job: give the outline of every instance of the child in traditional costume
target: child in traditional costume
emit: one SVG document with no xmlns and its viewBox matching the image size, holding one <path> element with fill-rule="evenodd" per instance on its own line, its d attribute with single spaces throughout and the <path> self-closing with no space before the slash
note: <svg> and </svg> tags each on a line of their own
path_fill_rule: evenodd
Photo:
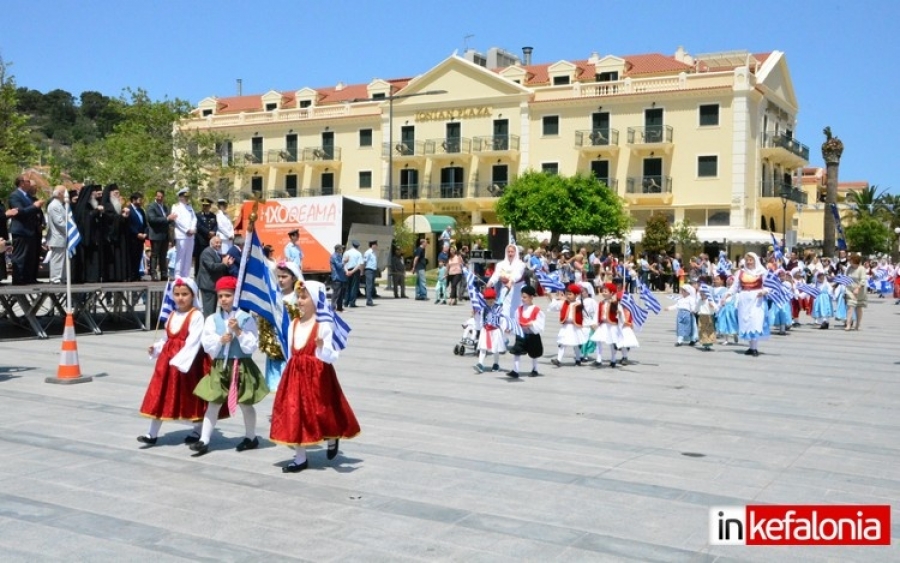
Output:
<svg viewBox="0 0 900 563">
<path fill-rule="evenodd" d="M 715 298 L 715 294 L 712 288 L 707 285 L 708 279 L 700 283 L 699 296 L 696 306 L 698 330 L 698 337 L 703 351 L 711 351 L 713 345 L 716 341 L 716 334 L 714 318 L 718 308 Z"/>
<path fill-rule="evenodd" d="M 553 311 L 559 311 L 559 319 L 561 326 L 557 337 L 558 353 L 557 358 L 552 359 L 551 363 L 556 367 L 560 367 L 567 347 L 573 347 L 576 366 L 580 366 L 582 361 L 581 348 L 585 341 L 585 337 L 582 328 L 583 322 L 582 305 L 579 299 L 582 289 L 580 284 L 572 283 L 567 286 L 562 299 L 558 294 L 550 303 L 548 310 Z"/>
<path fill-rule="evenodd" d="M 615 355 L 616 345 L 620 343 L 620 337 L 618 313 L 619 309 L 616 297 L 616 285 L 608 281 L 600 287 L 599 305 L 593 332 L 591 339 L 596 345 L 596 358 L 592 365 L 594 367 L 602 367 L 602 357 L 604 344 L 609 347 L 610 355 L 610 367 L 616 367 L 616 359 Z"/>
<path fill-rule="evenodd" d="M 818 324 L 820 329 L 829 329 L 829 320 L 834 314 L 832 299 L 832 291 L 831 286 L 826 280 L 826 273 L 821 271 L 816 274 L 816 279 L 815 288 L 820 292 L 813 301 L 813 310 L 812 314 L 814 321 Z"/>
<path fill-rule="evenodd" d="M 212 433 L 224 404 L 228 404 L 228 413 L 233 408 L 240 408 L 244 420 L 245 436 L 235 449 L 239 452 L 257 448 L 260 443 L 256 434 L 256 412 L 253 405 L 263 400 L 270 393 L 263 375 L 251 356 L 258 346 L 258 329 L 254 319 L 248 312 L 236 310 L 234 301 L 237 278 L 226 276 L 218 280 L 215 287 L 220 308 L 204 322 L 202 341 L 203 348 L 213 361 L 209 374 L 204 377 L 195 388 L 194 394 L 208 402 L 199 441 L 189 447 L 199 455 L 207 453 Z"/>
<path fill-rule="evenodd" d="M 543 312 L 533 301 L 537 292 L 534 287 L 527 285 L 522 288 L 521 297 L 523 303 L 516 312 L 516 320 L 522 330 L 522 336 L 517 336 L 514 346 L 511 350 L 514 360 L 513 371 L 507 372 L 507 376 L 514 378 L 519 378 L 520 357 L 526 353 L 532 361 L 532 368 L 529 375 L 535 377 L 540 375 L 537 368 L 537 361 L 543 354 L 543 348 L 541 336 L 545 325 L 545 316 Z"/>
<path fill-rule="evenodd" d="M 265 364 L 265 382 L 271 393 L 275 392 L 282 376 L 286 361 L 277 336 L 273 327 L 263 319 L 259 319 L 258 323 L 259 333 L 259 347 L 267 356 Z M 294 292 L 294 286 L 298 280 L 303 279 L 299 266 L 293 262 L 282 261 L 276 265 L 274 272 L 278 286 L 282 293 L 282 299 L 284 306 L 288 308 L 290 319 L 296 318 L 296 296 Z M 281 314 L 279 310 L 276 314 Z"/>
<path fill-rule="evenodd" d="M 834 301 L 834 318 L 836 322 L 846 325 L 848 311 L 846 295 L 847 289 L 845 285 L 839 284 L 835 284 L 833 291 Z"/>
<path fill-rule="evenodd" d="M 479 332 L 477 348 L 478 352 L 478 362 L 474 368 L 477 373 L 482 373 L 486 370 L 484 362 L 488 353 L 493 354 L 493 363 L 490 371 L 500 371 L 499 354 L 506 351 L 506 342 L 503 334 L 502 323 L 502 307 L 495 305 L 496 299 L 496 291 L 491 287 L 486 287 L 482 293 L 487 305 L 480 313 L 476 313 L 476 327 Z"/>
<path fill-rule="evenodd" d="M 326 289 L 321 282 L 299 280 L 296 285 L 298 317 L 291 322 L 288 336 L 290 353 L 274 402 L 270 434 L 271 441 L 296 449 L 291 463 L 281 468 L 284 473 L 296 473 L 309 468 L 305 447 L 327 440 L 327 457 L 330 461 L 338 455 L 339 440 L 352 438 L 359 434 L 360 427 L 338 381 L 333 364 L 340 355 L 333 342 L 333 325 L 329 322 L 317 322 L 316 304 Z"/>
<path fill-rule="evenodd" d="M 677 310 L 676 325 L 676 342 L 675 346 L 679 347 L 686 343 L 690 345 L 694 345 L 693 337 L 694 333 L 694 318 L 693 316 L 697 306 L 695 292 L 694 288 L 690 285 L 681 286 L 681 296 L 675 303 L 667 308 L 667 310 Z"/>
<path fill-rule="evenodd" d="M 137 441 L 149 446 L 157 443 L 158 436 L 163 420 L 186 420 L 194 423 L 193 432 L 184 439 L 186 444 L 196 443 L 200 438 L 200 423 L 207 405 L 193 394 L 193 390 L 206 372 L 208 358 L 201 348 L 201 340 L 204 321 L 198 297 L 199 293 L 195 281 L 189 278 L 175 277 L 172 290 L 176 308 L 167 319 L 164 336 L 147 349 L 152 359 L 156 359 L 156 364 L 140 410 L 141 415 L 151 418 L 148 432 L 137 437 Z"/>
<path fill-rule="evenodd" d="M 721 339 L 720 344 L 725 345 L 729 345 L 729 338 L 732 338 L 735 344 L 738 340 L 738 322 L 737 317 L 736 302 L 733 296 L 728 295 L 728 286 L 732 285 L 733 279 L 732 275 L 727 277 L 724 286 L 721 277 L 717 276 L 714 280 L 714 287 L 713 289 L 714 297 L 719 304 L 715 319 L 715 327 L 717 333 Z"/>
</svg>

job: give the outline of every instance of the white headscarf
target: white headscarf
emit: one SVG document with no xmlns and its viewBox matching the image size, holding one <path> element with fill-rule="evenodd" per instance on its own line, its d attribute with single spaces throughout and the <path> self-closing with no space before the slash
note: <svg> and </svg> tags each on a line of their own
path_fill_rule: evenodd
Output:
<svg viewBox="0 0 900 563">
<path fill-rule="evenodd" d="M 320 294 L 325 294 L 326 290 L 325 285 L 321 282 L 310 280 L 304 280 L 303 284 L 307 291 L 311 300 L 316 304 L 319 304 Z"/>
<path fill-rule="evenodd" d="M 193 307 L 199 310 L 202 310 L 202 306 L 199 297 L 199 291 L 196 282 L 192 278 L 177 276 L 173 284 L 173 292 L 174 290 L 174 286 L 181 285 L 185 285 L 189 287 L 193 294 Z"/>
<path fill-rule="evenodd" d="M 767 270 L 756 253 L 750 252 L 745 254 L 754 258 L 754 262 L 755 266 L 752 269 L 747 266 L 746 260 L 744 260 L 743 266 L 743 270 L 748 273 L 756 276 L 760 276 L 765 275 Z"/>
</svg>

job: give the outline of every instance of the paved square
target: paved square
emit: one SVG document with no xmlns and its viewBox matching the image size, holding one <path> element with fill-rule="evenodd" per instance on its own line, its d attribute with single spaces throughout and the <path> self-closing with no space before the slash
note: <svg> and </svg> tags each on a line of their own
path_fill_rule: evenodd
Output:
<svg viewBox="0 0 900 563">
<path fill-rule="evenodd" d="M 66 559 L 76 561 L 525 561 L 895 561 L 900 559 L 900 446 L 899 309 L 890 299 L 871 299 L 860 332 L 803 328 L 761 343 L 759 358 L 744 357 L 745 346 L 716 346 L 712 353 L 674 345 L 674 311 L 651 317 L 630 357 L 637 363 L 615 369 L 549 365 L 549 355 L 541 360 L 542 377 L 511 380 L 499 373 L 474 374 L 475 357 L 453 355 L 469 308 L 386 298 L 344 314 L 354 330 L 336 371 L 363 429 L 359 438 L 341 443 L 341 456 L 329 463 L 322 448 L 310 450 L 310 470 L 292 476 L 279 471 L 292 453 L 265 440 L 262 448 L 238 454 L 234 449 L 244 432 L 240 417 L 220 422 L 208 455 L 196 459 L 182 442 L 188 426 L 165 422 L 158 446 L 143 450 L 134 438 L 147 428 L 137 411 L 153 366 L 145 354 L 153 332 L 125 332 L 77 337 L 82 372 L 96 377 L 92 383 L 64 387 L 43 382 L 56 373 L 61 340 L 0 341 L 0 545 L 4 562 Z M 708 507 L 752 503 L 893 504 L 893 546 L 876 548 L 711 548 L 707 543 Z M 260 436 L 267 438 L 271 397 L 258 406 Z M 556 320 L 551 317 L 543 340 L 548 354 L 555 352 Z M 511 356 L 501 356 L 503 372 L 511 368 Z"/>
</svg>

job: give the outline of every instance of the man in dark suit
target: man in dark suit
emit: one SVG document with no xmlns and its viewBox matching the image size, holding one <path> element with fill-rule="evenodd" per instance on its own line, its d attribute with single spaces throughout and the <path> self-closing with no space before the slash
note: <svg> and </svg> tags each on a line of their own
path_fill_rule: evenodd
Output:
<svg viewBox="0 0 900 563">
<path fill-rule="evenodd" d="M 148 235 L 151 242 L 151 254 L 150 273 L 154 281 L 167 279 L 168 269 L 166 254 L 168 247 L 170 225 L 175 216 L 164 203 L 165 192 L 161 190 L 156 190 L 154 202 L 146 208 L 146 222 L 148 226 Z"/>
<path fill-rule="evenodd" d="M 200 255 L 209 245 L 211 238 L 216 235 L 218 229 L 216 215 L 211 210 L 211 206 L 213 202 L 210 198 L 206 197 L 201 199 L 202 210 L 197 215 L 197 230 L 195 235 L 194 258 L 195 273 L 199 270 L 199 259 Z"/>
<path fill-rule="evenodd" d="M 129 261 L 127 274 L 128 273 L 128 281 L 140 281 L 142 277 L 141 268 L 144 258 L 145 243 L 148 235 L 148 224 L 145 212 L 142 206 L 144 197 L 142 193 L 136 192 L 131 194 L 130 199 L 130 206 L 131 210 L 128 216 L 129 224 L 129 240 L 128 253 Z"/>
<path fill-rule="evenodd" d="M 16 209 L 17 213 L 11 219 L 9 230 L 14 242 L 12 257 L 13 269 L 13 277 L 12 282 L 15 286 L 36 283 L 39 264 L 43 219 L 42 207 L 45 201 L 35 198 L 36 187 L 24 176 L 20 175 L 15 180 L 16 190 L 9 196 L 9 203 L 10 209 Z"/>
<path fill-rule="evenodd" d="M 213 236 L 208 245 L 201 253 L 199 267 L 197 271 L 197 284 L 201 294 L 203 313 L 205 317 L 216 312 L 217 296 L 215 289 L 216 282 L 222 277 L 227 274 L 233 262 L 231 256 L 220 256 L 221 241 L 217 236 Z"/>
</svg>

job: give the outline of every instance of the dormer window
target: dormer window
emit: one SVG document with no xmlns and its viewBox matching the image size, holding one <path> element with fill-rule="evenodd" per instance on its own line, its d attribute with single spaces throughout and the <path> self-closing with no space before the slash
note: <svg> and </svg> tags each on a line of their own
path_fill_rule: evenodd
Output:
<svg viewBox="0 0 900 563">
<path fill-rule="evenodd" d="M 302 108 L 307 108 L 311 106 L 313 101 L 309 100 L 300 100 L 299 103 L 299 107 Z"/>
<path fill-rule="evenodd" d="M 386 99 L 386 93 L 380 92 L 382 93 L 375 93 L 371 96 L 373 100 L 374 99 Z"/>
<path fill-rule="evenodd" d="M 565 85 L 570 83 L 569 76 L 557 76 L 553 77 L 553 85 Z"/>
<path fill-rule="evenodd" d="M 268 111 L 273 111 L 277 109 L 278 105 L 277 103 L 267 103 L 265 106 L 265 110 Z"/>
<path fill-rule="evenodd" d="M 213 110 L 211 109 L 206 109 L 202 110 L 202 116 L 205 117 L 209 116 L 213 114 Z"/>
<path fill-rule="evenodd" d="M 619 81 L 619 75 L 618 71 L 609 71 L 607 72 L 603 72 L 597 73 L 595 77 L 597 82 L 604 82 Z"/>
</svg>

